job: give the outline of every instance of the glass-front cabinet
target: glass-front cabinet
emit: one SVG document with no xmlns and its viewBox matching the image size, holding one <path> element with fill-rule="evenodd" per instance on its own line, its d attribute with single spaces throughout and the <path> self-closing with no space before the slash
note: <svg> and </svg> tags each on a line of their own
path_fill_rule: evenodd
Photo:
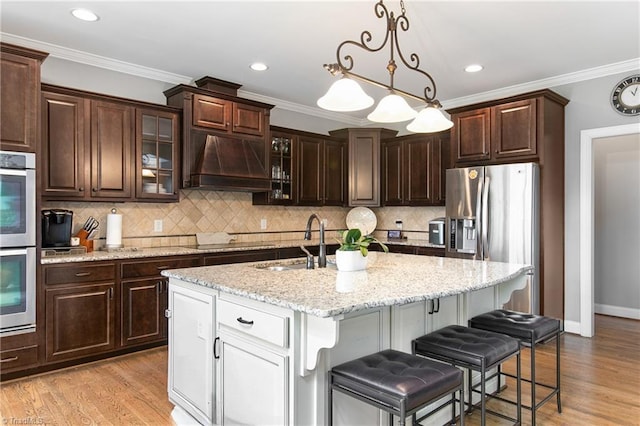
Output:
<svg viewBox="0 0 640 426">
<path fill-rule="evenodd" d="M 137 156 L 136 179 L 136 197 L 158 201 L 174 201 L 178 199 L 178 178 L 177 174 L 178 154 L 178 114 L 169 112 L 137 109 L 137 126 L 136 138 Z"/>
<path fill-rule="evenodd" d="M 293 185 L 291 177 L 294 173 L 292 160 L 294 147 L 293 136 L 274 132 L 271 136 L 271 191 L 268 195 L 269 199 L 269 204 L 293 204 Z"/>
</svg>

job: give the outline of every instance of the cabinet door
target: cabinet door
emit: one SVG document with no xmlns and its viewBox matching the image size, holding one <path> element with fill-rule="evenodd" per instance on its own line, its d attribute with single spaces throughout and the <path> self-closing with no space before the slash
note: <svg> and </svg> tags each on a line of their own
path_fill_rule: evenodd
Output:
<svg viewBox="0 0 640 426">
<path fill-rule="evenodd" d="M 449 296 L 427 301 L 427 316 L 428 330 L 431 332 L 450 325 L 459 324 L 458 294 L 457 295 Z"/>
<path fill-rule="evenodd" d="M 455 153 L 455 161 L 459 162 L 483 160 L 487 160 L 491 158 L 490 131 L 490 108 L 483 108 L 453 115 L 454 126 L 452 132 L 452 137 Z"/>
<path fill-rule="evenodd" d="M 133 108 L 123 104 L 100 101 L 91 101 L 91 196 L 105 198 L 131 198 L 132 194 L 131 187 L 131 182 L 133 139 Z"/>
<path fill-rule="evenodd" d="M 46 358 L 47 362 L 71 359 L 106 352 L 115 349 L 115 283 L 104 283 L 72 286 L 60 288 L 49 288 L 45 289 L 46 333 Z"/>
<path fill-rule="evenodd" d="M 166 336 L 166 322 L 164 318 L 167 296 L 166 290 L 167 286 L 166 280 L 161 278 L 123 282 L 121 288 L 121 346 L 129 346 L 163 340 Z"/>
<path fill-rule="evenodd" d="M 178 197 L 178 151 L 179 147 L 178 130 L 178 114 L 167 112 L 137 109 L 136 114 L 136 159 L 135 164 L 136 198 L 145 199 L 152 199 L 158 201 L 176 201 Z"/>
<path fill-rule="evenodd" d="M 231 129 L 232 102 L 198 94 L 193 94 L 193 125 L 196 126 L 227 131 Z"/>
<path fill-rule="evenodd" d="M 429 205 L 445 206 L 446 182 L 446 170 L 449 166 L 450 156 L 450 140 L 449 133 L 445 133 L 431 138 L 429 142 L 429 182 L 430 192 Z"/>
<path fill-rule="evenodd" d="M 536 98 L 520 101 L 507 103 L 502 105 L 496 106 L 491 109 L 492 133 L 492 140 L 493 156 L 497 159 L 502 158 L 535 156 L 537 153 L 537 129 Z"/>
<path fill-rule="evenodd" d="M 324 177 L 323 181 L 324 187 L 323 205 L 341 206 L 345 205 L 346 179 L 346 144 L 340 141 L 324 140 L 324 158 L 323 173 Z"/>
<path fill-rule="evenodd" d="M 322 199 L 322 169 L 323 165 L 322 152 L 322 147 L 323 141 L 319 139 L 300 136 L 298 146 L 299 146 L 298 175 L 298 204 L 303 205 L 319 205 Z"/>
<path fill-rule="evenodd" d="M 380 131 L 351 130 L 349 134 L 349 193 L 348 206 L 380 206 Z"/>
<path fill-rule="evenodd" d="M 170 400 L 184 409 L 197 419 L 202 424 L 217 424 L 215 416 L 216 411 L 214 355 L 213 351 L 215 334 L 214 320 L 215 316 L 215 296 L 169 284 L 169 304 L 168 387 Z"/>
<path fill-rule="evenodd" d="M 403 173 L 404 169 L 403 160 L 403 143 L 400 141 L 389 141 L 382 144 L 382 170 L 381 174 L 382 178 L 381 186 L 382 194 L 382 205 L 387 206 L 402 205 L 404 202 L 403 190 L 404 191 Z"/>
<path fill-rule="evenodd" d="M 89 124 L 90 100 L 79 97 L 43 92 L 42 101 L 42 162 L 43 166 L 42 175 L 42 190 L 45 197 L 83 198 L 87 192 L 86 189 L 89 179 L 88 145 L 90 128 Z"/>
<path fill-rule="evenodd" d="M 234 101 L 232 111 L 233 117 L 232 121 L 233 125 L 232 132 L 260 136 L 264 136 L 266 131 L 265 126 L 265 110 L 262 108 L 249 105 L 245 105 Z"/>
<path fill-rule="evenodd" d="M 9 150 L 31 152 L 36 152 L 36 146 L 38 126 L 40 81 L 40 62 L 41 61 L 2 51 L 0 58 L 0 106 L 0 146 L 2 150 Z"/>
<path fill-rule="evenodd" d="M 288 404 L 288 357 L 270 351 L 259 345 L 251 343 L 227 334 L 220 334 L 220 382 L 221 388 L 220 397 L 222 421 L 222 425 L 257 424 L 272 425 L 289 425 L 287 408 Z"/>
<path fill-rule="evenodd" d="M 407 182 L 406 186 L 405 203 L 411 205 L 430 205 L 432 197 L 430 183 L 430 179 L 432 172 L 432 156 L 430 139 L 427 137 L 422 137 L 416 140 L 410 140 L 405 142 L 405 149 L 406 167 L 405 171 Z"/>
</svg>

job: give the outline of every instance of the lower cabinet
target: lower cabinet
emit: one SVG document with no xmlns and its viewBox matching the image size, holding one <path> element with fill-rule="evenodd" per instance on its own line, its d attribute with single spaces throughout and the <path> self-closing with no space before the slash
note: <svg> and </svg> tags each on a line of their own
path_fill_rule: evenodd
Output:
<svg viewBox="0 0 640 426">
<path fill-rule="evenodd" d="M 110 351 L 116 348 L 116 332 L 115 328 L 116 304 L 115 263 L 90 264 L 46 266 L 44 270 L 45 296 L 46 338 L 45 361 L 50 362 L 67 360 Z"/>
<path fill-rule="evenodd" d="M 218 299 L 217 312 L 217 327 L 220 339 L 219 378 L 219 398 L 221 421 L 223 425 L 251 424 L 290 425 L 288 410 L 289 398 L 289 330 L 291 318 L 287 310 L 224 294 Z"/>
<path fill-rule="evenodd" d="M 46 290 L 46 320 L 48 325 L 46 330 L 46 361 L 53 361 L 71 359 L 83 356 L 97 354 L 115 349 L 115 329 L 114 325 L 115 313 L 115 283 L 103 283 L 101 284 L 84 284 Z"/>
<path fill-rule="evenodd" d="M 228 425 L 245 424 L 255 424 L 284 425 L 289 424 L 287 413 L 288 394 L 287 387 L 288 357 L 271 351 L 258 344 L 221 332 L 220 339 L 220 383 L 221 389 L 220 398 L 222 418 L 222 424 Z"/>
<path fill-rule="evenodd" d="M 191 284 L 178 282 L 177 286 L 172 279 L 169 289 L 167 317 L 169 326 L 168 383 L 169 400 L 187 412 L 202 424 L 217 424 L 216 407 L 216 375 L 214 358 L 215 332 L 215 312 L 216 292 L 201 287 L 196 290 L 191 288 Z"/>
</svg>

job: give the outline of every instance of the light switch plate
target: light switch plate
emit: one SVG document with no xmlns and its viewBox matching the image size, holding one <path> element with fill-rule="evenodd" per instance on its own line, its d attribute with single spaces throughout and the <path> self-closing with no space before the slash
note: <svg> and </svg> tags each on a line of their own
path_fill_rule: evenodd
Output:
<svg viewBox="0 0 640 426">
<path fill-rule="evenodd" d="M 154 220 L 154 232 L 162 232 L 163 230 L 163 222 L 160 218 L 160 220 Z"/>
</svg>

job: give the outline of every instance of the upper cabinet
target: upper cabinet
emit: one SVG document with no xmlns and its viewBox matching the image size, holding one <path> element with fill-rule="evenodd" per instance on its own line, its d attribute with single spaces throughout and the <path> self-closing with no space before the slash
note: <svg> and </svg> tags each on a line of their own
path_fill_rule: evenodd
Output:
<svg viewBox="0 0 640 426">
<path fill-rule="evenodd" d="M 136 104 L 130 101 L 49 85 L 42 85 L 42 199 L 100 201 L 174 201 L 178 199 L 176 170 L 173 163 L 178 154 L 178 131 L 179 113 L 167 107 L 148 104 Z"/>
<path fill-rule="evenodd" d="M 336 206 L 346 206 L 347 150 L 346 141 L 318 134 L 273 126 L 271 130 L 271 152 L 270 156 L 271 178 L 272 187 L 270 192 L 257 192 L 253 194 L 253 204 L 259 204 L 319 206 L 329 205 Z"/>
<path fill-rule="evenodd" d="M 39 129 L 40 105 L 40 67 L 42 62 L 49 54 L 0 42 L 0 106 L 0 149 L 11 151 L 36 152 Z"/>
<path fill-rule="evenodd" d="M 548 137 L 544 130 L 554 119 L 546 114 L 552 104 L 564 106 L 567 100 L 547 89 L 506 99 L 453 109 L 449 111 L 454 125 L 451 132 L 452 137 L 453 159 L 456 165 L 503 163 L 515 161 L 537 161 L 543 156 L 544 142 Z"/>
<path fill-rule="evenodd" d="M 331 131 L 329 135 L 348 141 L 348 192 L 347 205 L 352 206 L 380 206 L 380 143 L 381 139 L 393 137 L 398 133 L 387 129 L 375 128 L 351 128 Z"/>
<path fill-rule="evenodd" d="M 272 190 L 270 162 L 271 142 L 269 138 L 269 121 L 271 105 L 237 97 L 237 90 L 242 86 L 210 77 L 204 77 L 196 82 L 198 87 L 179 85 L 164 92 L 168 105 L 183 109 L 182 150 L 182 169 L 181 184 L 183 188 L 201 188 L 219 190 L 252 191 L 268 191 Z"/>
<path fill-rule="evenodd" d="M 179 114 L 175 112 L 162 111 L 151 109 L 136 109 L 136 152 L 135 183 L 136 199 L 151 199 L 155 201 L 161 199 L 178 200 L 178 176 L 179 140 Z"/>
<path fill-rule="evenodd" d="M 381 172 L 382 206 L 443 206 L 445 202 L 445 172 L 449 165 L 449 131 L 433 134 L 416 134 L 385 140 L 382 144 L 382 165 Z"/>
</svg>

